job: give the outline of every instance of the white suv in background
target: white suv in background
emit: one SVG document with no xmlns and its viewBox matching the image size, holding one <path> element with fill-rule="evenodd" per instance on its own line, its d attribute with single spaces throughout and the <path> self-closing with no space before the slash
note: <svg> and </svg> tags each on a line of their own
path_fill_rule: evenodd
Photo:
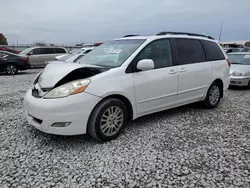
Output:
<svg viewBox="0 0 250 188">
<path fill-rule="evenodd" d="M 89 134 L 96 139 L 102 141 L 107 141 L 116 138 L 130 121 L 142 116 L 160 111 L 195 102 L 201 101 L 205 108 L 211 109 L 216 107 L 220 101 L 229 85 L 229 71 L 230 65 L 226 55 L 218 44 L 213 38 L 202 35 L 189 33 L 162 32 L 154 36 L 133 36 L 125 37 L 104 43 L 86 55 L 76 63 L 71 63 L 49 64 L 34 80 L 32 88 L 27 91 L 24 100 L 24 107 L 29 123 L 41 131 L 52 134 L 65 135 Z"/>
</svg>

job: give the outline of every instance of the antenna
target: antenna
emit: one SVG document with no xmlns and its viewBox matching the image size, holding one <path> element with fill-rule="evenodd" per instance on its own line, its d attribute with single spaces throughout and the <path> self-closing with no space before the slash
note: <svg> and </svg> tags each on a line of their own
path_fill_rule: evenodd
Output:
<svg viewBox="0 0 250 188">
<path fill-rule="evenodd" d="M 223 26 L 223 22 L 221 22 L 220 32 L 219 37 L 219 42 L 221 40 L 222 30 Z"/>
</svg>

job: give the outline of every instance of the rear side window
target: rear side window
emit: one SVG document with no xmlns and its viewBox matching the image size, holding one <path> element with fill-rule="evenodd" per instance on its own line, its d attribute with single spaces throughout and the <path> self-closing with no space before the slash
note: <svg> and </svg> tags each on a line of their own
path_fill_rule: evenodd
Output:
<svg viewBox="0 0 250 188">
<path fill-rule="evenodd" d="M 220 60 L 224 60 L 225 58 L 225 57 L 220 47 L 214 42 L 203 40 L 202 39 L 202 43 L 203 43 L 206 50 L 208 54 L 208 60 L 211 61 Z"/>
<path fill-rule="evenodd" d="M 178 63 L 181 65 L 190 64 L 195 63 L 204 62 L 206 61 L 206 57 L 205 52 L 200 41 L 195 39 L 188 39 L 180 38 L 176 38 L 175 40 L 176 46 Z"/>
<path fill-rule="evenodd" d="M 66 53 L 66 51 L 62 48 L 55 48 L 55 53 Z"/>
<path fill-rule="evenodd" d="M 43 53 L 43 52 L 41 48 L 36 48 L 32 50 L 29 54 L 36 55 L 44 54 Z"/>
<path fill-rule="evenodd" d="M 43 48 L 43 54 L 54 54 L 55 53 L 54 48 Z"/>
</svg>

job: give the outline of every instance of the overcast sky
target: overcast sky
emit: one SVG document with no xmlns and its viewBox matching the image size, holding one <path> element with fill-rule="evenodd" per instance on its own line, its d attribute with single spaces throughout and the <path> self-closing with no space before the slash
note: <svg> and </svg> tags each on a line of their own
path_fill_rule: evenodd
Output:
<svg viewBox="0 0 250 188">
<path fill-rule="evenodd" d="M 184 31 L 200 33 L 210 35 L 218 39 L 221 22 L 224 22 L 221 41 L 244 40 L 250 40 L 250 0 L 153 0 L 39 0 L 0 0 L 0 31 L 7 37 L 9 45 L 15 43 L 23 44 L 32 43 L 35 41 L 44 41 L 59 44 L 71 44 L 83 42 L 93 42 L 104 41 L 130 34 L 151 35 L 161 31 Z"/>
</svg>

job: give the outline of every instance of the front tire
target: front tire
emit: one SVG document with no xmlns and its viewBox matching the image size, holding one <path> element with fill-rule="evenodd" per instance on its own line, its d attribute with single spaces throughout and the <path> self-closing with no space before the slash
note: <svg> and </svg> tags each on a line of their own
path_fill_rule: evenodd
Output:
<svg viewBox="0 0 250 188">
<path fill-rule="evenodd" d="M 18 73 L 18 70 L 16 66 L 12 64 L 7 64 L 5 67 L 5 73 L 8 75 L 14 75 Z"/>
<path fill-rule="evenodd" d="M 207 92 L 205 100 L 203 102 L 203 106 L 208 109 L 212 109 L 218 106 L 219 103 L 221 99 L 222 89 L 219 84 L 215 83 L 213 83 L 209 88 Z"/>
<path fill-rule="evenodd" d="M 247 87 L 249 90 L 250 88 L 250 79 Z"/>
<path fill-rule="evenodd" d="M 107 98 L 102 101 L 95 107 L 90 116 L 88 123 L 88 133 L 94 138 L 102 142 L 109 141 L 114 139 L 117 138 L 120 134 L 125 125 L 127 125 L 128 121 L 128 113 L 126 105 L 121 101 L 117 99 L 113 98 Z"/>
</svg>

